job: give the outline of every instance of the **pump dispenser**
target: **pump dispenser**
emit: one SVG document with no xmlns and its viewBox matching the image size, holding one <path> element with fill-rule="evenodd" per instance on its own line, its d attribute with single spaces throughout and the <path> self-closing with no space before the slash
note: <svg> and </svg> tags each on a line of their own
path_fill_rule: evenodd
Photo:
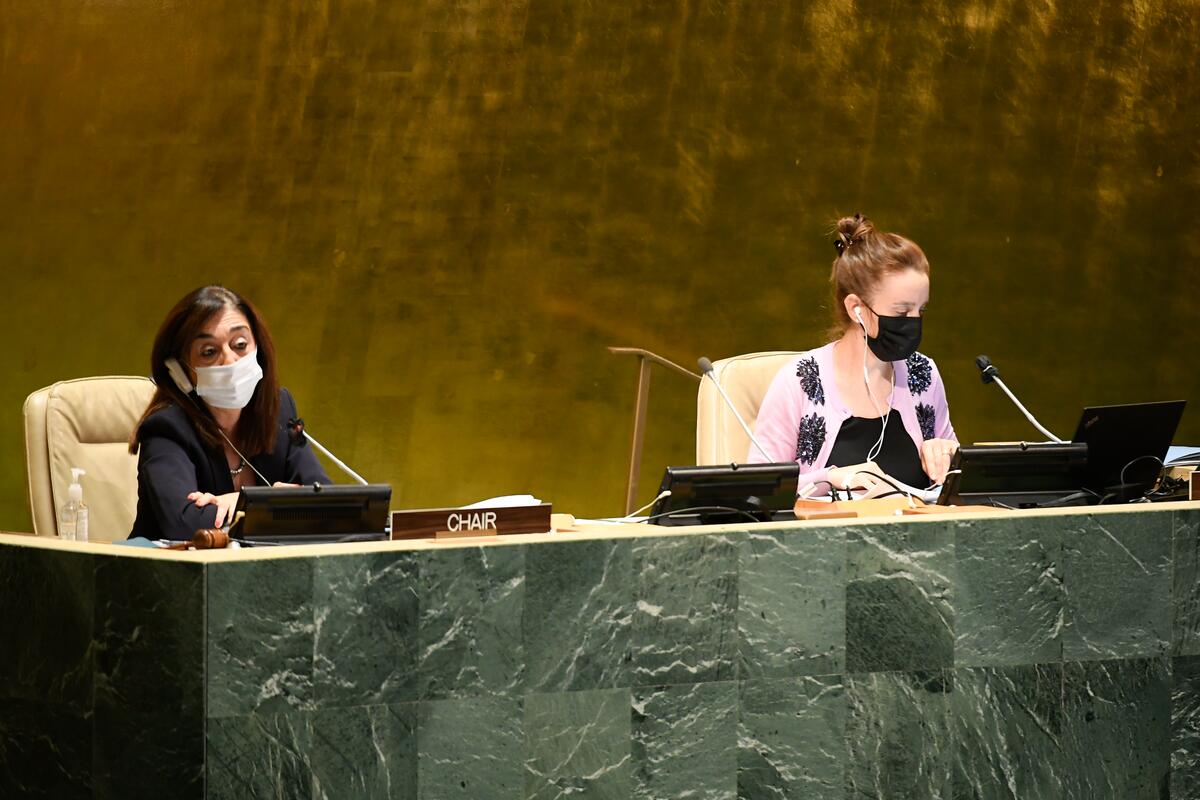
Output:
<svg viewBox="0 0 1200 800">
<path fill-rule="evenodd" d="M 83 490 L 78 478 L 86 474 L 85 470 L 78 468 L 72 468 L 72 482 L 68 489 L 68 501 L 60 508 L 59 537 L 65 540 L 88 541 L 88 508 L 83 499 Z"/>
</svg>

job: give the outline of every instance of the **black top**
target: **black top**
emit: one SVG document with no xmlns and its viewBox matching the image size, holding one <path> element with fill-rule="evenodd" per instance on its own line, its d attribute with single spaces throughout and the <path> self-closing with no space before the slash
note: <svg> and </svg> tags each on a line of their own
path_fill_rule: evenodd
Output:
<svg viewBox="0 0 1200 800">
<path fill-rule="evenodd" d="M 129 538 L 140 536 L 152 539 L 190 539 L 196 530 L 215 527 L 216 505 L 198 508 L 186 498 L 189 493 L 199 491 L 219 495 L 235 491 L 225 454 L 207 449 L 185 412 L 179 406 L 171 405 L 152 414 L 141 424 L 138 460 L 138 492 L 137 515 Z M 310 447 L 293 445 L 285 425 L 286 420 L 298 416 L 294 400 L 286 389 L 281 389 L 278 433 L 273 451 L 250 457 L 249 462 L 270 481 L 304 484 L 330 481 Z"/>
<path fill-rule="evenodd" d="M 874 460 L 886 475 L 918 489 L 924 489 L 931 484 L 921 465 L 920 455 L 912 439 L 905 428 L 899 414 L 894 409 L 888 418 L 887 429 L 880 452 Z M 850 416 L 841 425 L 827 462 L 829 467 L 854 465 L 867 461 L 867 455 L 879 438 L 882 425 L 881 418 L 863 418 Z"/>
</svg>

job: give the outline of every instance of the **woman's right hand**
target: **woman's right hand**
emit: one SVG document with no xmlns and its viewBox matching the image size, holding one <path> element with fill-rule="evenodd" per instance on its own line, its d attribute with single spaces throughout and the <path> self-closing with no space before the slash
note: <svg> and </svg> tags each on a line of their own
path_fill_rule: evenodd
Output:
<svg viewBox="0 0 1200 800">
<path fill-rule="evenodd" d="M 186 498 L 200 508 L 215 504 L 217 509 L 214 527 L 219 528 L 223 527 L 224 523 L 232 521 L 233 515 L 237 502 L 239 493 L 235 492 L 219 495 L 203 492 L 192 492 Z"/>
<path fill-rule="evenodd" d="M 891 488 L 888 484 L 875 476 L 884 474 L 876 463 L 871 461 L 849 466 L 829 468 L 828 473 L 828 480 L 838 489 L 847 489 L 864 492 L 860 497 L 872 497 Z"/>
</svg>

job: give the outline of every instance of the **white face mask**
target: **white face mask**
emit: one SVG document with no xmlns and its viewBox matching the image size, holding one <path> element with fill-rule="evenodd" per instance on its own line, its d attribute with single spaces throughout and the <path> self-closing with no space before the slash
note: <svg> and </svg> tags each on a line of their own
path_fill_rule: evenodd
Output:
<svg viewBox="0 0 1200 800">
<path fill-rule="evenodd" d="M 257 349 L 245 355 L 231 364 L 213 367 L 196 367 L 196 393 L 211 407 L 221 409 L 243 409 L 250 401 L 259 382 L 264 375 L 257 359 Z"/>
</svg>

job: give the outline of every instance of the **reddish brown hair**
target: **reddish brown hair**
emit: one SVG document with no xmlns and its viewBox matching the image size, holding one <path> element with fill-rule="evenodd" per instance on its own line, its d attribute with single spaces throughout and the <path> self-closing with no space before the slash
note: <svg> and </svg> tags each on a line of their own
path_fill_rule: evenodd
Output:
<svg viewBox="0 0 1200 800">
<path fill-rule="evenodd" d="M 193 341 L 211 319 L 226 309 L 236 309 L 247 317 L 257 348 L 257 358 L 264 373 L 248 405 L 243 409 L 232 438 L 235 444 L 248 456 L 270 451 L 274 448 L 278 432 L 279 391 L 274 346 L 268 329 L 257 309 L 248 301 L 228 288 L 213 285 L 196 289 L 180 300 L 167 315 L 154 339 L 151 356 L 151 375 L 157 387 L 149 405 L 136 426 L 130 444 L 130 453 L 138 452 L 140 425 L 153 413 L 171 405 L 177 405 L 186 413 L 205 444 L 216 452 L 223 452 L 223 442 L 216 422 L 206 404 L 195 396 L 185 395 L 168 373 L 165 362 L 172 357 L 184 365 Z"/>
<path fill-rule="evenodd" d="M 834 245 L 838 252 L 832 266 L 831 276 L 834 304 L 832 309 L 833 323 L 828 333 L 832 339 L 841 338 L 847 326 L 854 324 L 846 311 L 844 299 L 854 293 L 870 303 L 871 296 L 886 276 L 908 270 L 916 270 L 928 275 L 930 271 L 929 263 L 921 248 L 910 240 L 897 234 L 877 231 L 869 219 L 857 212 L 854 216 L 841 218 L 837 223 L 834 232 Z"/>
</svg>

